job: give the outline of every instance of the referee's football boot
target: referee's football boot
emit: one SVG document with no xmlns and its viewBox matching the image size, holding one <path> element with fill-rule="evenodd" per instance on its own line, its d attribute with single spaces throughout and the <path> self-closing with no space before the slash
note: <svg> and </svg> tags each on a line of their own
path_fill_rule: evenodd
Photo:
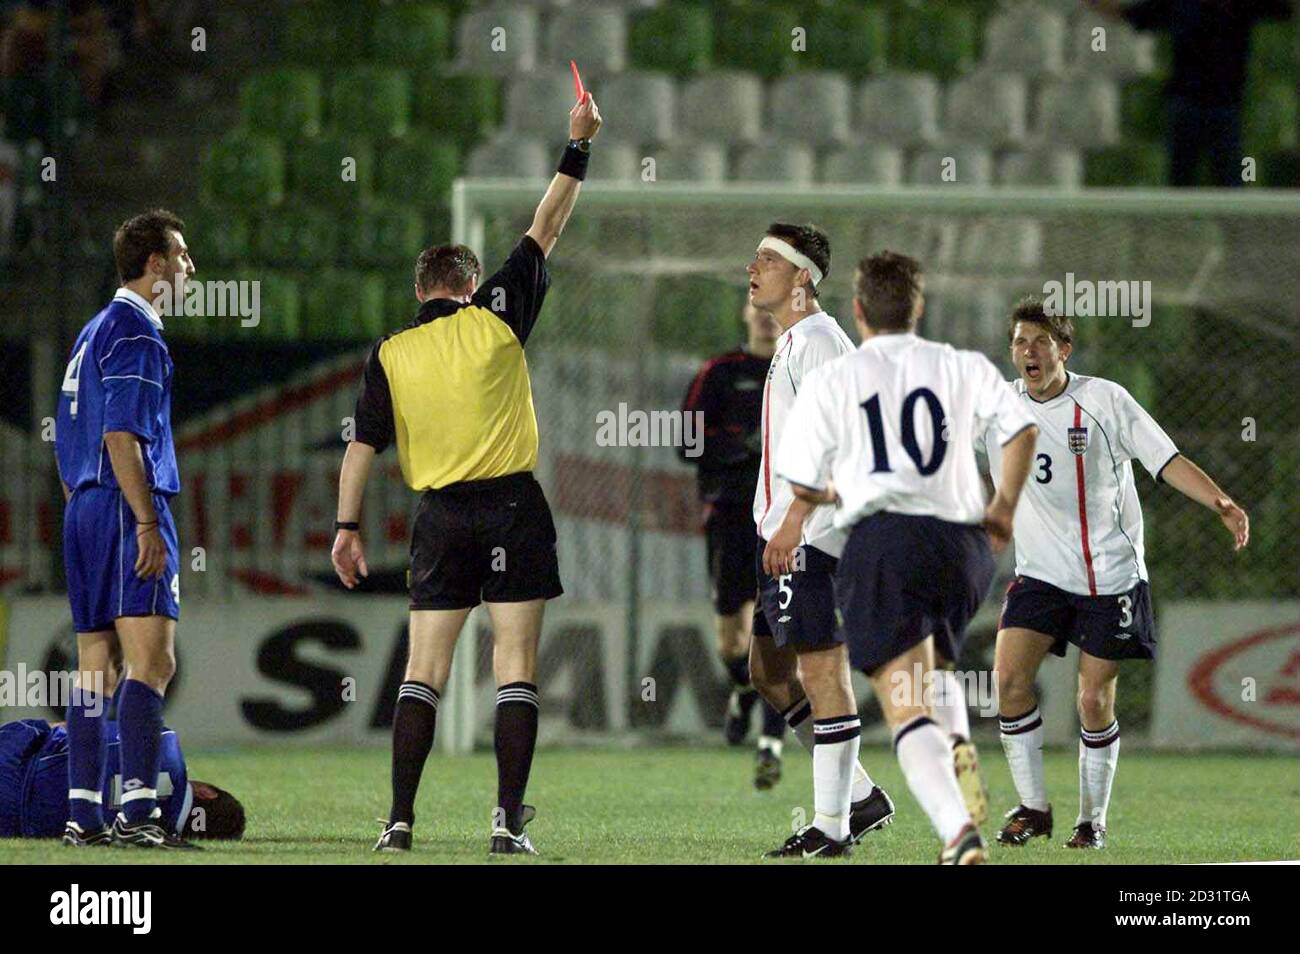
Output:
<svg viewBox="0 0 1300 954">
<path fill-rule="evenodd" d="M 181 838 L 160 824 L 161 812 L 156 807 L 150 817 L 142 822 L 130 822 L 123 813 L 118 813 L 111 829 L 113 847 L 176 850 L 202 850 L 200 846 Z"/>
<path fill-rule="evenodd" d="M 760 747 L 756 753 L 754 784 L 755 788 L 761 791 L 771 790 L 782 778 L 782 759 L 771 748 Z"/>
<path fill-rule="evenodd" d="M 1073 835 L 1065 844 L 1067 848 L 1100 850 L 1105 848 L 1105 829 L 1096 827 L 1085 821 L 1075 827 Z"/>
<path fill-rule="evenodd" d="M 895 813 L 895 806 L 886 792 L 877 785 L 865 799 L 852 803 L 850 813 L 850 839 L 855 845 L 869 832 L 888 826 L 893 820 Z"/>
<path fill-rule="evenodd" d="M 1050 838 L 1053 827 L 1051 805 L 1044 811 L 1033 810 L 1021 804 L 1006 813 L 1008 821 L 997 836 L 998 843 L 1003 845 L 1022 846 L 1028 843 L 1033 837 L 1040 836 Z"/>
<path fill-rule="evenodd" d="M 391 823 L 386 820 L 381 820 L 385 826 L 373 850 L 377 852 L 384 852 L 393 853 L 410 851 L 412 843 L 412 830 L 410 824 L 405 822 L 397 822 Z"/>
<path fill-rule="evenodd" d="M 103 847 L 111 845 L 113 840 L 111 829 L 107 826 L 103 826 L 90 830 L 84 830 L 75 821 L 67 821 L 62 838 L 62 844 L 71 847 Z"/>
<path fill-rule="evenodd" d="M 843 857 L 851 854 L 853 843 L 851 838 L 841 842 L 831 839 L 817 827 L 808 825 L 789 837 L 780 848 L 766 852 L 763 857 L 768 859 L 781 858 L 801 858 L 805 859 Z"/>
<path fill-rule="evenodd" d="M 759 697 L 758 691 L 751 686 L 742 688 L 738 687 L 733 689 L 728 701 L 724 726 L 724 734 L 728 744 L 734 746 L 742 745 L 749 733 L 752 711 Z"/>
<path fill-rule="evenodd" d="M 535 807 L 523 804 L 518 834 L 514 833 L 507 826 L 496 826 L 491 832 L 489 854 L 513 854 L 534 855 L 538 854 L 523 828 L 536 816 Z"/>
<path fill-rule="evenodd" d="M 988 818 L 988 791 L 981 774 L 976 749 L 972 741 L 957 738 L 953 745 L 954 766 L 956 775 L 968 812 L 976 826 L 982 826 Z"/>
<path fill-rule="evenodd" d="M 953 841 L 942 850 L 938 864 L 943 865 L 973 865 L 986 863 L 988 859 L 987 848 L 977 828 L 972 824 L 968 823 Z"/>
</svg>

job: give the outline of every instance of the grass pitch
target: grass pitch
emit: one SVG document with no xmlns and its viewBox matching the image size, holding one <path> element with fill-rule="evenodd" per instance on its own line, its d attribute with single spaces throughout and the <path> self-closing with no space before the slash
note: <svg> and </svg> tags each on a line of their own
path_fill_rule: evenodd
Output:
<svg viewBox="0 0 1300 954">
<path fill-rule="evenodd" d="M 0 840 L 0 863 L 293 864 L 485 863 L 490 812 L 496 795 L 493 755 L 431 756 L 418 798 L 414 851 L 406 857 L 371 852 L 388 799 L 388 753 L 383 750 L 196 752 L 189 757 L 190 776 L 220 785 L 242 798 L 248 815 L 248 830 L 242 843 L 210 843 L 202 854 L 66 849 L 54 841 Z M 496 858 L 493 863 L 750 863 L 786 838 L 800 809 L 811 819 L 811 759 L 787 741 L 786 776 L 775 789 L 761 794 L 752 788 L 752 750 L 669 748 L 622 750 L 541 750 L 535 760 L 528 800 L 539 809 L 528 829 L 542 856 L 534 859 Z M 1077 811 L 1077 754 L 1064 750 L 1046 753 L 1046 770 L 1058 826 L 1050 842 L 1039 838 L 1021 850 L 991 846 L 992 862 L 1016 864 L 1132 864 L 1297 859 L 1297 791 L 1300 779 L 1294 760 L 1284 756 L 1163 754 L 1129 750 L 1121 754 L 1109 818 L 1109 847 L 1101 853 L 1063 849 Z M 894 756 L 885 746 L 863 749 L 864 765 L 895 799 L 899 812 L 893 826 L 869 835 L 849 859 L 824 864 L 933 864 L 938 842 L 906 787 Z M 1000 813 L 1015 803 L 1010 777 L 996 741 L 980 747 L 994 814 L 983 831 L 991 842 Z"/>
</svg>

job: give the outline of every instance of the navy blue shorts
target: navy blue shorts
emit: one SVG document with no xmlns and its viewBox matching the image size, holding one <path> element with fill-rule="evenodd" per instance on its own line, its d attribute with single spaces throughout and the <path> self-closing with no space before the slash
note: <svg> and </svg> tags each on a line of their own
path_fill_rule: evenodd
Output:
<svg viewBox="0 0 1300 954">
<path fill-rule="evenodd" d="M 999 629 L 1020 628 L 1031 630 L 1055 638 L 1050 652 L 1063 657 L 1070 642 L 1092 656 L 1107 660 L 1154 659 L 1157 640 L 1148 582 L 1141 581 L 1128 593 L 1100 596 L 1074 594 L 1035 578 L 1020 576 L 1011 581 L 1004 599 Z"/>
<path fill-rule="evenodd" d="M 806 545 L 802 546 L 803 568 L 792 573 L 772 577 L 763 570 L 762 557 L 767 542 L 760 536 L 757 540 L 755 563 L 759 595 L 754 614 L 753 636 L 773 638 L 778 647 L 789 646 L 796 650 L 810 650 L 831 647 L 844 641 L 835 618 L 835 572 L 838 560 L 820 550 Z"/>
<path fill-rule="evenodd" d="M 718 615 L 727 616 L 737 613 L 747 603 L 754 602 L 757 594 L 757 586 L 753 570 L 754 564 L 755 528 L 751 504 L 716 503 L 710 506 L 704 527 L 706 539 L 708 568 L 714 607 Z"/>
<path fill-rule="evenodd" d="M 841 622 L 849 647 L 850 663 L 868 675 L 933 634 L 936 653 L 952 661 L 958 658 L 967 627 L 987 593 L 996 569 L 987 535 L 981 527 L 947 522 L 934 517 L 878 512 L 855 524 L 841 557 L 835 583 Z"/>
<path fill-rule="evenodd" d="M 179 619 L 179 554 L 176 528 L 165 496 L 154 494 L 153 501 L 166 551 L 166 567 L 161 577 L 141 580 L 133 570 L 138 555 L 136 521 L 132 510 L 119 490 L 93 487 L 75 490 L 65 509 L 64 556 L 69 598 L 76 632 L 81 633 L 113 629 L 114 619 L 125 616 L 160 616 Z"/>
</svg>

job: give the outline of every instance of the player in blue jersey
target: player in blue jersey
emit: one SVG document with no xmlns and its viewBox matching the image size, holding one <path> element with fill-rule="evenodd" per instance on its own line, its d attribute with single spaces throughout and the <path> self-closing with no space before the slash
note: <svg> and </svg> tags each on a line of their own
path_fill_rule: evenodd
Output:
<svg viewBox="0 0 1300 954">
<path fill-rule="evenodd" d="M 69 810 L 67 783 L 69 745 L 65 724 L 34 719 L 0 724 L 0 838 L 57 838 L 63 833 Z M 244 807 L 234 796 L 213 785 L 190 778 L 178 738 L 173 730 L 164 729 L 161 736 L 160 767 L 157 786 L 161 825 L 174 834 L 200 838 L 230 840 L 241 838 L 245 827 Z M 106 771 L 101 795 L 104 805 L 118 806 L 122 792 L 121 749 L 116 722 L 106 721 Z"/>
<path fill-rule="evenodd" d="M 78 645 L 78 677 L 67 712 L 69 814 L 64 843 L 79 846 L 109 841 L 143 847 L 182 847 L 186 843 L 159 823 L 157 807 L 163 695 L 174 672 L 174 633 L 179 611 L 179 551 L 168 500 L 180 491 L 169 406 L 173 368 L 155 303 L 165 297 L 179 302 L 194 268 L 182 234 L 184 223 L 166 210 L 154 210 L 125 221 L 115 233 L 113 251 L 121 285 L 111 301 L 78 334 L 63 380 L 56 423 L 56 454 L 65 496 L 64 561 Z M 105 768 L 104 685 L 118 653 L 126 663 L 118 711 L 123 781 L 122 807 L 109 827 L 104 816 L 102 794 Z"/>
</svg>

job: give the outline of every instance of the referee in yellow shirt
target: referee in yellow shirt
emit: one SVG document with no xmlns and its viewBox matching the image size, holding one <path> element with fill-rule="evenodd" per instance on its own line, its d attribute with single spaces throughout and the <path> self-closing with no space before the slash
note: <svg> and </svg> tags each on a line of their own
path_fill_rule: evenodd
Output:
<svg viewBox="0 0 1300 954">
<path fill-rule="evenodd" d="M 356 412 L 355 440 L 348 446 L 341 469 L 333 566 L 349 590 L 368 573 L 359 528 L 363 494 L 374 455 L 395 444 L 404 481 L 421 494 L 411 543 L 409 657 L 393 720 L 392 809 L 375 850 L 410 850 L 417 786 L 433 739 L 437 706 L 449 675 L 455 643 L 469 611 L 481 601 L 487 604 L 494 635 L 494 670 L 498 687 L 495 731 L 498 789 L 490 852 L 536 854 L 523 828 L 535 812 L 523 803 L 536 741 L 539 700 L 534 671 L 545 601 L 561 594 L 554 525 L 543 491 L 531 473 L 537 461 L 538 433 L 524 348 L 550 282 L 546 262 L 575 205 L 601 115 L 588 92 L 569 114 L 570 140 L 531 225 L 500 269 L 480 284 L 482 268 L 467 246 L 435 246 L 421 252 L 416 263 L 416 296 L 421 305 L 413 323 L 376 343 L 366 362 Z"/>
</svg>

